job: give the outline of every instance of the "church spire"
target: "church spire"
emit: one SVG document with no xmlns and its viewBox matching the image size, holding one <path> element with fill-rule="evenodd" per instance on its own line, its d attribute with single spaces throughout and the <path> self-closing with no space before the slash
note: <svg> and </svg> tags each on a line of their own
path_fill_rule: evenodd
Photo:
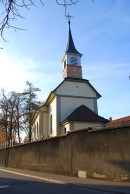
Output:
<svg viewBox="0 0 130 194">
<path fill-rule="evenodd" d="M 64 56 L 62 60 L 63 66 L 63 76 L 64 80 L 66 78 L 78 78 L 82 79 L 82 73 L 81 60 L 82 54 L 78 52 L 74 44 L 74 42 L 72 36 L 70 25 L 70 17 L 73 17 L 69 15 L 66 16 L 68 20 L 69 28 L 68 41 L 66 50 Z"/>
<path fill-rule="evenodd" d="M 68 14 L 67 16 L 68 18 L 69 31 L 68 40 L 66 51 L 66 53 L 71 53 L 81 55 L 81 53 L 79 53 L 75 47 L 74 42 L 72 36 L 70 25 L 71 21 L 70 23 L 70 17 L 73 17 Z"/>
</svg>

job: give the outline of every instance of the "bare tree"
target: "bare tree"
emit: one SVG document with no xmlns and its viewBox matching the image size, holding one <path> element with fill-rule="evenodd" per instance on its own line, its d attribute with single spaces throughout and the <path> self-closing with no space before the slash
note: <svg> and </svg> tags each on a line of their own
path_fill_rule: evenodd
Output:
<svg viewBox="0 0 130 194">
<path fill-rule="evenodd" d="M 37 96 L 36 92 L 39 92 L 40 90 L 40 89 L 33 86 L 33 84 L 27 81 L 26 84 L 27 88 L 24 91 L 25 98 L 24 99 L 24 104 L 25 102 L 24 109 L 25 112 L 24 117 L 24 122 L 26 123 L 24 123 L 26 127 L 25 127 L 26 129 L 27 134 L 28 132 L 28 140 L 31 141 L 31 137 L 32 125 L 32 119 L 35 111 L 41 104 L 41 102 L 37 101 Z"/>
<path fill-rule="evenodd" d="M 35 6 L 36 1 L 30 0 L 0 0 L 1 8 L 2 12 L 1 13 L 1 18 L 2 18 L 0 22 L 0 32 L 1 36 L 5 41 L 4 36 L 4 30 L 8 28 L 13 28 L 15 30 L 24 30 L 21 28 L 13 25 L 13 21 L 18 20 L 20 18 L 24 18 L 24 17 L 21 13 L 21 9 L 25 8 L 26 9 L 30 10 L 30 8 L 32 5 Z M 66 10 L 67 6 L 74 5 L 76 5 L 79 0 L 55 0 L 55 2 L 59 5 L 64 6 L 65 10 L 65 16 L 66 14 Z M 43 6 L 45 0 L 39 0 Z"/>
<path fill-rule="evenodd" d="M 37 96 L 36 92 L 40 91 L 40 89 L 39 88 L 35 88 L 31 83 L 27 81 L 26 84 L 27 88 L 22 93 L 12 92 L 11 92 L 7 94 L 6 93 L 3 89 L 1 92 L 0 101 L 0 126 L 4 128 L 10 140 L 13 140 L 14 142 L 19 141 L 17 142 L 21 143 L 21 138 L 20 134 L 22 130 L 23 131 L 27 134 L 29 141 L 31 141 L 31 137 L 32 119 L 33 115 L 35 111 L 41 104 L 41 102 L 37 101 Z M 16 141 L 16 137 L 18 137 L 17 139 Z"/>
<path fill-rule="evenodd" d="M 1 127 L 5 129 L 7 135 L 8 129 L 8 99 L 5 93 L 4 89 L 1 90 L 0 106 L 1 112 L 0 116 L 1 120 Z"/>
<path fill-rule="evenodd" d="M 23 105 L 24 98 L 23 97 L 23 93 L 15 93 L 15 100 L 16 98 L 15 104 L 14 119 L 14 132 L 17 133 L 18 138 L 18 142 L 21 143 L 21 138 L 20 133 L 23 129 L 24 130 L 23 118 L 24 114 Z"/>
<path fill-rule="evenodd" d="M 16 114 L 17 98 L 17 94 L 14 92 L 12 92 L 7 95 L 6 95 L 4 90 L 2 90 L 1 93 L 0 105 L 1 111 L 1 118 L 3 127 L 6 131 L 6 135 L 7 133 L 10 140 L 15 140 L 12 138 L 16 136 L 12 135 L 16 132 L 17 123 L 15 118 Z"/>
</svg>

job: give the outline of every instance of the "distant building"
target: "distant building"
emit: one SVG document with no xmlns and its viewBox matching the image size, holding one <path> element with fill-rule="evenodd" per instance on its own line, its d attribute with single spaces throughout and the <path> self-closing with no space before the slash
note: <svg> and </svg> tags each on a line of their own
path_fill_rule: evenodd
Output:
<svg viewBox="0 0 130 194">
<path fill-rule="evenodd" d="M 107 122 L 107 127 L 110 128 L 117 127 L 130 126 L 130 116 L 126 116 L 126 117 L 119 118 L 114 120 L 111 120 L 108 124 Z"/>
<path fill-rule="evenodd" d="M 67 48 L 62 59 L 63 69 L 63 81 L 51 92 L 46 101 L 35 113 L 33 119 L 32 136 L 32 140 L 35 140 L 45 138 L 52 137 L 67 133 L 72 130 L 87 128 L 103 128 L 108 121 L 104 118 L 99 116 L 98 113 L 97 101 L 101 96 L 96 90 L 90 83 L 90 82 L 82 77 L 82 71 L 81 60 L 82 54 L 77 51 L 74 44 L 71 32 L 70 23 L 69 21 L 69 31 Z"/>
</svg>

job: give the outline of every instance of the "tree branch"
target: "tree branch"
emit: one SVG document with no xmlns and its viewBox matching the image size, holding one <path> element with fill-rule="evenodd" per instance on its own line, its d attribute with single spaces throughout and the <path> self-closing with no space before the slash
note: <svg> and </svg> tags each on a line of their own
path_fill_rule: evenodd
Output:
<svg viewBox="0 0 130 194">
<path fill-rule="evenodd" d="M 21 15 L 20 10 L 20 9 L 25 8 L 29 10 L 30 10 L 30 6 L 35 6 L 36 0 L 0 0 L 0 4 L 2 5 L 3 11 L 1 14 L 2 18 L 3 17 L 0 22 L 0 36 L 4 39 L 2 40 L 6 41 L 4 37 L 4 33 L 5 29 L 12 28 L 15 30 L 25 30 L 27 29 L 23 29 L 12 24 L 12 22 L 18 19 L 19 18 L 26 19 Z M 66 17 L 66 12 L 67 6 L 74 5 L 75 5 L 80 1 L 78 0 L 62 0 L 63 3 L 60 3 L 60 0 L 55 0 L 55 2 L 59 5 L 64 6 L 65 10 L 65 15 Z M 44 6 L 43 0 L 39 0 L 42 5 Z"/>
</svg>

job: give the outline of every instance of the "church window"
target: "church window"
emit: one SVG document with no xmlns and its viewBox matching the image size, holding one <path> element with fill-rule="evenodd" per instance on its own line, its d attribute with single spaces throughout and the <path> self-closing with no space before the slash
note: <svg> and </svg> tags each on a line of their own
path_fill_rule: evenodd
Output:
<svg viewBox="0 0 130 194">
<path fill-rule="evenodd" d="M 50 115 L 50 134 L 52 134 L 52 115 Z"/>
<path fill-rule="evenodd" d="M 78 62 L 76 57 L 71 57 L 70 61 L 71 65 L 78 65 Z"/>
<path fill-rule="evenodd" d="M 66 128 L 64 128 L 64 134 L 68 133 L 67 132 Z"/>
<path fill-rule="evenodd" d="M 37 125 L 36 129 L 37 133 L 36 137 L 38 138 L 39 128 L 38 123 L 37 121 Z"/>
<path fill-rule="evenodd" d="M 64 70 L 66 66 L 66 60 L 65 58 L 64 65 Z"/>
<path fill-rule="evenodd" d="M 36 125 L 35 124 L 33 129 L 34 131 L 34 140 L 36 137 Z"/>
</svg>

